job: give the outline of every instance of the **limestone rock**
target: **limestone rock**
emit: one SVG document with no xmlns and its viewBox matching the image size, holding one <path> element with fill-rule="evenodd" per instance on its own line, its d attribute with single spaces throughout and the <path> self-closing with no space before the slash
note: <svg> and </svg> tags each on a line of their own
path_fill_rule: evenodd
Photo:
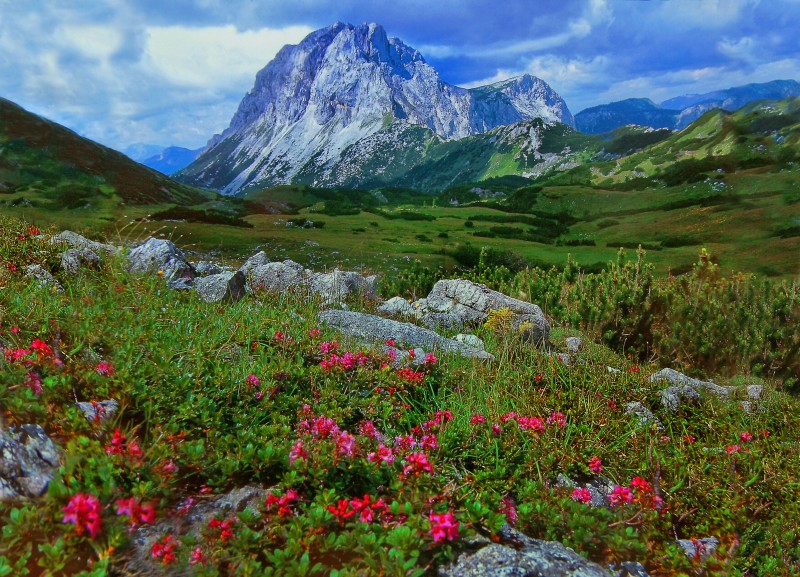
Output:
<svg viewBox="0 0 800 577">
<path fill-rule="evenodd" d="M 25 266 L 25 276 L 36 279 L 39 283 L 40 286 L 52 286 L 59 292 L 63 292 L 63 289 L 58 281 L 54 278 L 52 274 L 40 265 L 36 264 Z"/>
<path fill-rule="evenodd" d="M 329 273 L 320 273 L 312 274 L 310 280 L 310 288 L 311 292 L 321 297 L 324 302 L 332 302 L 337 303 L 342 301 L 352 294 L 357 294 L 366 298 L 375 298 L 378 276 L 365 277 L 356 272 L 341 270 L 337 268 Z"/>
<path fill-rule="evenodd" d="M 252 291 L 283 292 L 290 289 L 300 287 L 304 285 L 307 279 L 306 273 L 303 267 L 299 264 L 290 260 L 286 260 L 282 262 L 271 262 L 257 266 L 251 269 L 247 277 L 248 285 Z"/>
<path fill-rule="evenodd" d="M 583 342 L 580 337 L 567 337 L 565 341 L 568 352 L 572 355 L 577 355 L 581 347 Z"/>
<path fill-rule="evenodd" d="M 404 343 L 413 348 L 419 347 L 425 350 L 439 349 L 448 352 L 452 352 L 467 357 L 489 359 L 494 357 L 482 350 L 448 338 L 443 337 L 434 331 L 411 324 L 387 319 L 373 315 L 354 312 L 335 310 L 327 310 L 318 314 L 320 321 L 344 333 L 362 341 L 383 343 L 388 339 L 393 339 L 399 343 Z"/>
<path fill-rule="evenodd" d="M 664 430 L 663 424 L 660 421 L 654 414 L 641 403 L 637 401 L 626 403 L 626 413 L 637 418 L 641 426 L 655 426 L 659 431 Z"/>
<path fill-rule="evenodd" d="M 485 344 L 483 340 L 476 336 L 471 334 L 459 334 L 454 337 L 456 341 L 463 343 L 481 350 L 485 350 Z"/>
<path fill-rule="evenodd" d="M 245 275 L 240 270 L 234 273 L 225 272 L 195 279 L 193 287 L 203 301 L 210 303 L 223 301 L 226 302 L 235 302 L 241 299 L 245 294 Z"/>
<path fill-rule="evenodd" d="M 0 429 L 0 501 L 17 501 L 43 496 L 59 464 L 59 456 L 55 445 L 39 425 L 26 424 L 18 428 Z"/>
<path fill-rule="evenodd" d="M 722 397 L 727 397 L 730 393 L 730 389 L 716 384 L 712 382 L 701 381 L 690 377 L 680 372 L 670 368 L 666 368 L 651 375 L 650 382 L 666 382 L 672 385 L 685 386 L 689 386 L 695 389 L 702 389 L 716 394 Z"/>
<path fill-rule="evenodd" d="M 86 248 L 82 249 L 73 248 L 66 251 L 60 254 L 61 263 L 61 267 L 68 275 L 77 275 L 83 267 L 92 268 L 99 266 L 101 260 L 97 253 L 91 249 Z"/>
<path fill-rule="evenodd" d="M 695 402 L 700 400 L 700 394 L 692 387 L 688 385 L 680 385 L 678 386 L 672 386 L 659 392 L 661 399 L 662 406 L 668 410 L 674 412 L 679 409 L 682 400 L 686 400 Z"/>
<path fill-rule="evenodd" d="M 471 554 L 462 554 L 455 563 L 439 568 L 439 577 L 611 577 L 610 573 L 601 566 L 586 559 L 561 543 L 535 540 L 506 526 L 501 531 L 502 544 L 492 543 Z"/>
<path fill-rule="evenodd" d="M 247 259 L 247 261 L 238 269 L 243 272 L 249 281 L 249 278 L 253 270 L 259 267 L 270 263 L 270 260 L 264 251 L 261 251 Z"/>
<path fill-rule="evenodd" d="M 85 415 L 87 419 L 91 422 L 105 423 L 115 414 L 119 407 L 119 402 L 113 399 L 96 402 L 78 402 L 77 406 Z"/>
<path fill-rule="evenodd" d="M 414 307 L 405 299 L 399 296 L 396 296 L 383 303 L 377 307 L 377 312 L 388 315 L 407 316 L 414 316 Z"/>
<path fill-rule="evenodd" d="M 691 559 L 697 559 L 704 560 L 713 554 L 720 544 L 718 537 L 708 537 L 700 539 L 681 539 L 677 540 L 677 544 L 683 549 L 687 557 Z"/>
<path fill-rule="evenodd" d="M 89 240 L 81 235 L 68 230 L 66 230 L 50 238 L 48 242 L 53 245 L 65 245 L 74 249 L 87 249 L 97 253 L 115 253 L 120 252 L 118 248 L 112 245 Z"/>
<path fill-rule="evenodd" d="M 145 243 L 134 248 L 127 256 L 128 270 L 133 273 L 144 274 L 157 274 L 161 271 L 165 279 L 170 280 L 195 277 L 195 271 L 187 261 L 183 252 L 171 241 L 164 239 L 149 238 Z"/>
<path fill-rule="evenodd" d="M 224 272 L 222 268 L 215 264 L 207 261 L 200 261 L 194 265 L 195 272 L 199 276 L 208 276 L 218 274 Z"/>
</svg>

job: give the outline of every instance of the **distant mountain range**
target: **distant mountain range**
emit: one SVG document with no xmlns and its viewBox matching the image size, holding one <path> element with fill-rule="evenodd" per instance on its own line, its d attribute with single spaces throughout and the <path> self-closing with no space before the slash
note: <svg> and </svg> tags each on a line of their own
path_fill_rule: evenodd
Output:
<svg viewBox="0 0 800 577">
<path fill-rule="evenodd" d="M 428 130 L 423 140 L 460 139 L 539 117 L 548 127 L 560 122 L 572 127 L 574 120 L 563 99 L 542 80 L 528 75 L 471 90 L 445 83 L 419 52 L 395 38 L 388 38 L 383 28 L 375 24 L 356 26 L 339 23 L 308 35 L 298 46 L 285 46 L 271 62 L 257 74 L 254 87 L 244 98 L 226 131 L 213 137 L 197 160 L 176 175 L 185 182 L 233 195 L 275 184 L 301 182 L 317 185 L 333 185 L 354 180 L 346 158 L 383 155 L 386 150 L 405 148 L 403 139 L 418 128 Z M 386 165 L 382 168 L 395 171 L 399 167 Z M 375 175 L 363 174 L 366 180 Z"/>
<path fill-rule="evenodd" d="M 700 94 L 684 95 L 667 100 L 658 105 L 647 99 L 634 98 L 588 108 L 575 115 L 575 125 L 579 131 L 589 134 L 601 134 L 629 124 L 677 130 L 684 128 L 710 110 L 718 108 L 728 111 L 734 111 L 753 101 L 764 100 L 780 100 L 800 95 L 800 83 L 793 80 L 776 80 L 767 83 L 751 84 Z"/>
</svg>

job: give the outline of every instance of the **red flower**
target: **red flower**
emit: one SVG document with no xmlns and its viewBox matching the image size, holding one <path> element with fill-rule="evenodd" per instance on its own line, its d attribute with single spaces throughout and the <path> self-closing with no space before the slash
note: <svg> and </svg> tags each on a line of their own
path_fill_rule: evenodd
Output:
<svg viewBox="0 0 800 577">
<path fill-rule="evenodd" d="M 594 456 L 589 459 L 588 464 L 589 468 L 593 473 L 598 474 L 602 472 L 603 468 L 601 460 L 598 457 Z"/>
<path fill-rule="evenodd" d="M 475 425 L 481 424 L 485 422 L 485 416 L 481 414 L 475 414 L 471 417 L 470 422 L 470 424 Z"/>
<path fill-rule="evenodd" d="M 547 423 L 561 428 L 565 427 L 566 423 L 565 417 L 563 413 L 557 412 L 553 412 L 547 420 Z"/>
<path fill-rule="evenodd" d="M 438 361 L 437 357 L 431 352 L 428 352 L 424 358 L 423 364 L 428 365 L 436 364 Z"/>
<path fill-rule="evenodd" d="M 42 357 L 51 356 L 53 353 L 52 348 L 45 342 L 40 339 L 34 339 L 31 343 L 30 347 L 34 351 L 38 353 Z"/>
<path fill-rule="evenodd" d="M 308 451 L 304 448 L 304 444 L 302 439 L 296 440 L 291 449 L 289 455 L 289 465 L 291 466 L 296 460 L 300 459 L 307 460 L 309 456 Z"/>
<path fill-rule="evenodd" d="M 739 434 L 739 437 L 742 442 L 749 442 L 753 439 L 753 435 L 748 431 L 744 431 Z"/>
<path fill-rule="evenodd" d="M 500 505 L 498 509 L 498 513 L 505 515 L 509 525 L 514 526 L 518 521 L 517 509 L 513 500 L 506 496 L 501 501 Z"/>
<path fill-rule="evenodd" d="M 684 441 L 688 444 L 692 444 L 696 442 L 696 438 L 691 435 L 687 434 L 682 437 Z"/>
<path fill-rule="evenodd" d="M 28 387 L 34 394 L 38 396 L 42 394 L 43 390 L 41 378 L 37 373 L 32 371 L 27 373 L 25 378 L 24 385 Z"/>
<path fill-rule="evenodd" d="M 455 518 L 451 509 L 448 512 L 439 514 L 431 511 L 429 515 L 430 528 L 429 533 L 433 538 L 434 542 L 437 543 L 444 541 L 452 541 L 458 538 L 459 534 L 459 523 Z"/>
<path fill-rule="evenodd" d="M 161 560 L 164 565 L 169 565 L 177 560 L 175 553 L 175 551 L 179 544 L 172 536 L 170 533 L 152 544 L 151 551 L 151 557 Z"/>
<path fill-rule="evenodd" d="M 375 463 L 382 463 L 389 465 L 393 463 L 395 459 L 395 457 L 391 449 L 384 444 L 380 443 L 376 452 L 372 452 L 367 455 L 367 461 Z"/>
<path fill-rule="evenodd" d="M 190 553 L 189 562 L 190 565 L 195 565 L 199 564 L 204 565 L 208 562 L 206 555 L 203 553 L 201 546 L 196 546 L 194 550 Z"/>
<path fill-rule="evenodd" d="M 355 515 L 355 511 L 350 508 L 350 502 L 346 499 L 341 499 L 337 501 L 337 507 L 329 506 L 328 509 L 334 516 L 336 516 L 340 524 L 344 524 L 345 521 Z"/>
<path fill-rule="evenodd" d="M 155 520 L 156 514 L 154 507 L 151 505 L 141 505 L 137 498 L 131 497 L 127 499 L 120 499 L 116 501 L 117 507 L 117 516 L 124 515 L 129 516 L 129 523 L 132 529 L 140 523 L 152 524 Z"/>
<path fill-rule="evenodd" d="M 633 493 L 629 487 L 616 485 L 609 496 L 609 500 L 612 506 L 615 506 L 626 503 L 632 503 L 634 499 Z"/>
<path fill-rule="evenodd" d="M 742 452 L 741 451 L 741 447 L 739 445 L 733 444 L 735 445 L 730 445 L 726 447 L 726 450 L 729 455 L 731 455 Z"/>
<path fill-rule="evenodd" d="M 114 455 L 123 454 L 125 450 L 126 437 L 121 433 L 120 429 L 116 428 L 114 433 L 110 444 L 105 447 L 106 452 L 110 455 Z"/>
<path fill-rule="evenodd" d="M 591 491 L 587 488 L 575 488 L 572 493 L 571 496 L 572 499 L 583 504 L 586 504 L 592 501 L 592 495 Z"/>
<path fill-rule="evenodd" d="M 76 526 L 76 530 L 79 536 L 87 532 L 92 539 L 96 538 L 100 533 L 102 525 L 101 514 L 102 508 L 99 500 L 95 496 L 90 494 L 78 493 L 71 498 L 69 502 L 62 510 L 64 515 L 61 523 L 71 523 Z"/>
<path fill-rule="evenodd" d="M 97 366 L 95 370 L 99 375 L 106 376 L 111 376 L 115 374 L 116 370 L 114 366 L 111 362 L 101 361 Z"/>
<path fill-rule="evenodd" d="M 405 466 L 402 473 L 406 476 L 413 474 L 418 475 L 423 472 L 431 474 L 433 473 L 433 467 L 424 453 L 417 452 L 406 455 L 405 462 Z"/>
</svg>

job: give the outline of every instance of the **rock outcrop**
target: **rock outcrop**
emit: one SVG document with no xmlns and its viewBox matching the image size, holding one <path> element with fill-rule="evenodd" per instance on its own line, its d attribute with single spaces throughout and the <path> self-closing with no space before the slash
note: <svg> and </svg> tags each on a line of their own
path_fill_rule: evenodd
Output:
<svg viewBox="0 0 800 577">
<path fill-rule="evenodd" d="M 193 268 L 188 262 L 183 252 L 171 241 L 164 239 L 149 238 L 145 243 L 136 247 L 127 255 L 128 269 L 131 273 L 146 274 L 162 274 L 168 281 L 182 278 L 195 278 L 195 272 Z"/>
<path fill-rule="evenodd" d="M 39 425 L 27 424 L 18 428 L 0 429 L 0 502 L 7 501 L 13 502 L 43 496 L 59 464 L 59 455 L 55 445 Z"/>
<path fill-rule="evenodd" d="M 201 299 L 208 303 L 221 301 L 229 303 L 239 301 L 245 294 L 245 275 L 240 271 L 234 272 L 225 272 L 202 277 L 196 279 L 193 285 L 193 289 L 197 292 Z"/>
</svg>

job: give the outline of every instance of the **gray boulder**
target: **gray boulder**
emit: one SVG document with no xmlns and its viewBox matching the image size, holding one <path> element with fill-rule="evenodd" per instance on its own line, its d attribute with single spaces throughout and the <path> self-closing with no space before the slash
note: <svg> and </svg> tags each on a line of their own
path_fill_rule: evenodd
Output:
<svg viewBox="0 0 800 577">
<path fill-rule="evenodd" d="M 672 385 L 683 386 L 688 386 L 696 390 L 703 390 L 711 392 L 721 397 L 728 397 L 730 394 L 730 389 L 716 384 L 712 382 L 701 381 L 690 377 L 680 372 L 670 368 L 665 368 L 650 376 L 650 382 L 665 382 Z"/>
<path fill-rule="evenodd" d="M 90 240 L 77 233 L 68 230 L 60 233 L 50 238 L 48 242 L 53 245 L 65 245 L 74 249 L 87 249 L 97 253 L 115 253 L 120 252 L 118 248 L 112 245 L 98 242 Z"/>
<path fill-rule="evenodd" d="M 66 251 L 60 254 L 61 264 L 61 268 L 68 274 L 73 276 L 78 274 L 82 268 L 95 268 L 100 265 L 101 260 L 97 253 L 92 250 L 87 248 L 81 249 L 74 248 Z"/>
<path fill-rule="evenodd" d="M 568 352 L 572 355 L 577 355 L 582 345 L 583 340 L 579 337 L 567 337 L 565 341 Z"/>
<path fill-rule="evenodd" d="M 207 261 L 200 261 L 194 265 L 195 273 L 199 276 L 208 276 L 218 274 L 223 272 L 222 268 L 215 264 Z"/>
<path fill-rule="evenodd" d="M 306 273 L 303 267 L 299 264 L 290 260 L 286 260 L 283 262 L 271 262 L 255 267 L 246 275 L 248 284 L 251 290 L 256 291 L 283 292 L 287 290 L 300 287 L 304 285 L 307 279 Z"/>
<path fill-rule="evenodd" d="M 681 547 L 688 558 L 704 560 L 712 555 L 718 547 L 720 543 L 718 538 L 714 537 L 709 537 L 700 539 L 681 539 L 677 540 L 677 544 Z"/>
<path fill-rule="evenodd" d="M 490 289 L 485 285 L 461 279 L 438 281 L 426 298 L 416 303 L 422 312 L 422 323 L 431 328 L 440 326 L 452 328 L 482 324 L 487 320 L 490 312 L 506 308 L 513 313 L 511 321 L 513 330 L 520 330 L 524 338 L 537 343 L 546 342 L 549 336 L 550 326 L 541 310 L 537 305 L 516 299 Z"/>
<path fill-rule="evenodd" d="M 414 316 L 414 307 L 405 299 L 399 296 L 396 296 L 383 303 L 377 307 L 377 312 L 387 315 L 408 316 Z"/>
<path fill-rule="evenodd" d="M 37 280 L 40 286 L 52 286 L 59 292 L 63 292 L 63 289 L 58 281 L 54 278 L 52 274 L 40 265 L 36 264 L 25 266 L 25 276 Z"/>
<path fill-rule="evenodd" d="M 448 338 L 443 337 L 434 331 L 411 324 L 387 319 L 373 315 L 348 311 L 334 310 L 327 310 L 319 313 L 318 317 L 320 321 L 341 332 L 362 341 L 370 343 L 383 343 L 388 339 L 394 339 L 398 344 L 403 343 L 412 348 L 420 347 L 425 350 L 439 349 L 448 352 L 452 352 L 467 357 L 490 359 L 494 357 L 484 351 Z"/>
<path fill-rule="evenodd" d="M 193 287 L 203 301 L 210 303 L 223 301 L 226 302 L 235 302 L 241 299 L 245 294 L 245 275 L 240 271 L 233 273 L 229 272 L 216 274 L 195 279 Z"/>
<path fill-rule="evenodd" d="M 104 423 L 110 419 L 115 414 L 119 407 L 119 402 L 113 399 L 97 402 L 78 402 L 76 406 L 84 413 L 88 421 L 95 423 Z"/>
<path fill-rule="evenodd" d="M 341 302 L 352 294 L 356 294 L 368 298 L 375 298 L 378 276 L 365 277 L 358 273 L 350 271 L 343 271 L 337 268 L 329 273 L 320 273 L 312 274 L 309 283 L 311 292 L 321 297 L 324 302 Z"/>
<path fill-rule="evenodd" d="M 663 424 L 660 421 L 653 413 L 640 402 L 634 401 L 626 404 L 626 414 L 636 417 L 641 426 L 655 426 L 660 431 L 664 430 Z"/>
<path fill-rule="evenodd" d="M 165 279 L 170 280 L 182 278 L 195 278 L 195 272 L 192 266 L 188 263 L 184 254 L 175 244 L 168 240 L 162 239 L 149 238 L 145 243 L 134 248 L 127 256 L 128 270 L 133 273 L 144 274 L 157 274 L 161 270 Z"/>
<path fill-rule="evenodd" d="M 483 340 L 476 336 L 471 334 L 466 334 L 460 333 L 454 337 L 456 341 L 463 343 L 481 350 L 485 350 L 485 344 Z"/>
<path fill-rule="evenodd" d="M 700 394 L 692 387 L 688 385 L 681 385 L 677 386 L 672 386 L 659 392 L 661 399 L 662 406 L 668 410 L 675 412 L 679 409 L 682 400 L 695 402 L 700 400 Z"/>
<path fill-rule="evenodd" d="M 610 573 L 601 566 L 586 559 L 561 543 L 532 539 L 505 525 L 501 532 L 502 544 L 490 543 L 474 553 L 463 553 L 455 563 L 438 568 L 440 577 L 611 577 Z"/>
<path fill-rule="evenodd" d="M 561 487 L 572 490 L 576 488 L 585 488 L 589 490 L 592 498 L 586 505 L 592 507 L 597 507 L 610 508 L 611 506 L 608 495 L 612 493 L 615 484 L 608 479 L 599 475 L 592 477 L 589 481 L 582 483 L 578 483 L 560 473 L 557 478 L 556 484 Z"/>
<path fill-rule="evenodd" d="M 248 280 L 253 270 L 259 267 L 267 264 L 271 262 L 264 251 L 261 251 L 247 259 L 247 261 L 241 266 L 239 270 L 244 273 Z"/>
<path fill-rule="evenodd" d="M 26 424 L 18 428 L 0 429 L 0 491 L 0 502 L 13 502 L 43 496 L 59 464 L 59 456 L 55 445 L 39 425 Z"/>
<path fill-rule="evenodd" d="M 644 566 L 640 562 L 628 561 L 627 562 L 623 562 L 610 568 L 611 572 L 614 577 L 650 577 Z"/>
</svg>

